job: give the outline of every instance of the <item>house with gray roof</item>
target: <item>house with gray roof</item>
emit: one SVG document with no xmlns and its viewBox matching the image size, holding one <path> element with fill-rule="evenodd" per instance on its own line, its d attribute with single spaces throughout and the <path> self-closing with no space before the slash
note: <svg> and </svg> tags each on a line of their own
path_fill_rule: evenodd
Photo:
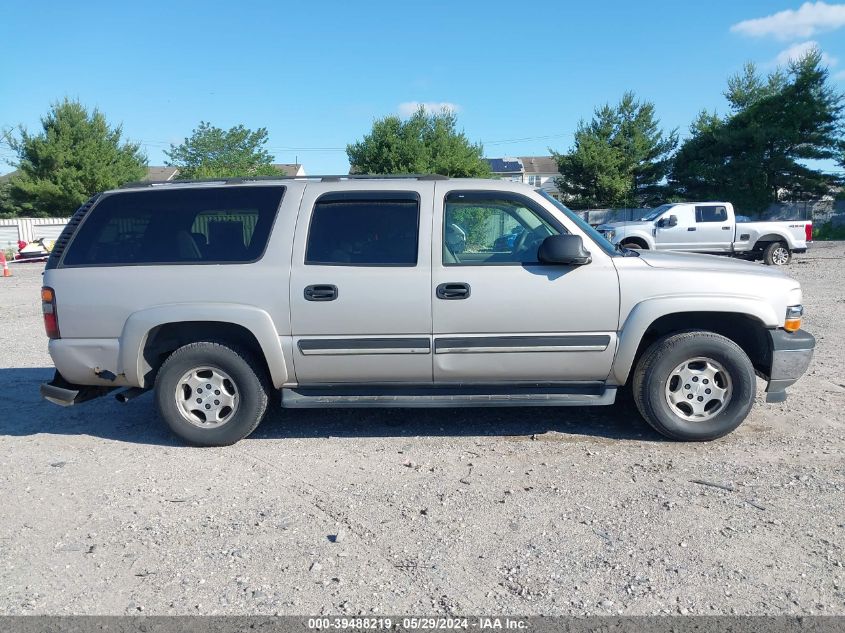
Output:
<svg viewBox="0 0 845 633">
<path fill-rule="evenodd" d="M 519 182 L 541 188 L 551 194 L 559 193 L 554 181 L 560 176 L 557 164 L 552 156 L 525 156 L 520 157 L 486 158 L 494 175 L 502 179 Z"/>
</svg>

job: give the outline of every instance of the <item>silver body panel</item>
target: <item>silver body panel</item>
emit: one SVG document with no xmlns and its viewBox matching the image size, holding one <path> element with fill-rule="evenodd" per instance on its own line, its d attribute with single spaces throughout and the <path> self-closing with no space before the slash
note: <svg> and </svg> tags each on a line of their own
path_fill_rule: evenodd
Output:
<svg viewBox="0 0 845 633">
<path fill-rule="evenodd" d="M 435 300 L 433 307 L 433 332 L 438 353 L 434 355 L 434 381 L 446 383 L 479 380 L 602 380 L 607 377 L 615 352 L 619 313 L 618 280 L 612 257 L 596 247 L 591 249 L 592 263 L 586 266 L 512 265 L 446 265 L 443 261 L 443 250 L 439 239 L 432 239 L 432 287 L 451 282 L 467 283 L 471 288 L 471 296 L 465 300 L 451 301 Z M 437 182 L 433 236 L 443 235 L 443 201 L 450 192 L 475 190 L 459 179 Z M 589 333 L 605 334 L 609 340 L 604 346 L 552 345 L 548 342 L 567 335 Z M 436 344 L 438 338 L 476 338 L 476 345 L 470 348 L 446 349 Z M 484 344 L 485 339 L 504 337 L 529 337 L 531 344 L 517 344 L 498 349 Z M 576 233 L 580 230 L 571 220 L 555 209 L 548 210 L 567 231 Z M 486 182 L 483 190 L 512 192 L 510 183 Z M 534 191 L 519 189 L 519 193 L 547 209 L 546 201 Z"/>
<path fill-rule="evenodd" d="M 293 241 L 289 297 L 296 377 L 299 384 L 314 384 L 330 382 L 408 382 L 431 381 L 431 364 L 430 349 L 421 354 L 414 347 L 373 349 L 337 348 L 342 352 L 303 353 L 300 343 L 304 340 L 377 337 L 426 338 L 431 337 L 430 246 L 434 183 L 422 181 L 404 182 L 368 181 L 343 183 L 309 183 L 302 204 Z M 392 191 L 415 192 L 419 197 L 419 218 L 420 236 L 416 266 L 369 266 L 305 265 L 306 243 L 314 204 L 323 194 L 350 191 L 381 193 Z M 337 286 L 337 300 L 320 302 L 305 300 L 304 287 L 315 284 L 329 284 Z"/>
</svg>

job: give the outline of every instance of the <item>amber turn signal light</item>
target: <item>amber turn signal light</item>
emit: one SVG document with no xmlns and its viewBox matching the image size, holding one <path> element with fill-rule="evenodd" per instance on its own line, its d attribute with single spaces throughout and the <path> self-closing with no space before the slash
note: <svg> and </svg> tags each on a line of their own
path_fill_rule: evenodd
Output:
<svg viewBox="0 0 845 633">
<path fill-rule="evenodd" d="M 786 317 L 784 324 L 784 328 L 786 331 L 793 332 L 798 331 L 801 327 L 803 312 L 803 306 L 799 305 L 795 306 L 790 306 L 787 308 Z"/>
</svg>

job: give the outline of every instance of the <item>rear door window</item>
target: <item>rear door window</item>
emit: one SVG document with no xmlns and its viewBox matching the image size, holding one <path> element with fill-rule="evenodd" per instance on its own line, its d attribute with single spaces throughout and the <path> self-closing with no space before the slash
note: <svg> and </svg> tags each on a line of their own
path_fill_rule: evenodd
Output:
<svg viewBox="0 0 845 633">
<path fill-rule="evenodd" d="M 241 186 L 143 190 L 122 192 L 106 196 L 90 212 L 70 244 L 62 262 L 62 266 L 175 264 L 194 263 L 243 263 L 258 260 L 265 250 L 276 214 L 284 192 L 284 186 Z"/>
<path fill-rule="evenodd" d="M 725 206 L 695 206 L 696 223 L 713 222 L 723 222 L 727 221 L 727 212 Z"/>
<path fill-rule="evenodd" d="M 416 266 L 418 257 L 419 223 L 419 196 L 412 192 L 339 192 L 323 195 L 316 201 L 311 218 L 305 257 L 305 265 L 362 266 Z"/>
</svg>

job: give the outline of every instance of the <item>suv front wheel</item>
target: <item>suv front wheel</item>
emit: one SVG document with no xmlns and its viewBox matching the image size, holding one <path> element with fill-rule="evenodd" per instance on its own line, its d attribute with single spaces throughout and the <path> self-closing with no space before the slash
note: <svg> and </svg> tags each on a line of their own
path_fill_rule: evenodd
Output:
<svg viewBox="0 0 845 633">
<path fill-rule="evenodd" d="M 179 348 L 170 355 L 159 370 L 155 383 L 155 398 L 160 414 L 175 433 L 190 443 L 203 446 L 229 446 L 252 433 L 264 417 L 268 404 L 269 383 L 250 353 L 238 347 L 223 343 L 208 341 L 192 343 Z"/>
<path fill-rule="evenodd" d="M 692 331 L 665 336 L 652 344 L 639 360 L 633 378 L 633 393 L 637 407 L 644 418 L 655 430 L 672 439 L 687 441 L 707 441 L 726 435 L 739 426 L 747 416 L 753 404 L 756 386 L 755 373 L 750 359 L 738 345 L 726 337 L 707 331 Z"/>
</svg>

